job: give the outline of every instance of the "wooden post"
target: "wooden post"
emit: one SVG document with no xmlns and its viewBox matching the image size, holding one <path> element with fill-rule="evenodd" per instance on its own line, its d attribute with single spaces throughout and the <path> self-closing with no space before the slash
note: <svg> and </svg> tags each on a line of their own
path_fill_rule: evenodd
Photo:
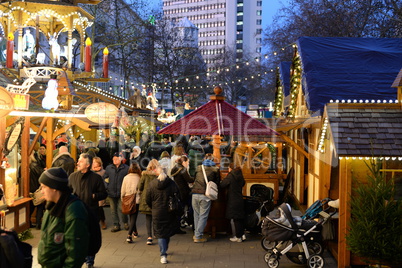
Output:
<svg viewBox="0 0 402 268">
<path fill-rule="evenodd" d="M 347 232 L 347 228 L 350 217 L 350 208 L 349 206 L 351 190 L 351 176 L 349 164 L 350 159 L 349 161 L 344 158 L 340 160 L 339 175 L 339 198 L 340 203 L 339 210 L 339 216 L 338 239 L 338 267 L 350 267 L 350 252 L 347 248 L 346 240 L 345 236 Z"/>
<path fill-rule="evenodd" d="M 46 167 L 49 168 L 51 167 L 53 159 L 53 142 L 54 144 L 53 137 L 53 130 L 54 126 L 53 122 L 53 118 L 49 117 L 47 120 L 46 133 L 46 138 L 47 142 L 46 147 Z"/>
<path fill-rule="evenodd" d="M 29 197 L 29 185 L 30 181 L 29 174 L 29 155 L 26 153 L 21 153 L 21 171 L 22 185 L 20 185 L 24 197 Z M 21 140 L 21 152 L 28 152 L 29 148 L 30 136 L 30 117 L 25 117 L 24 126 L 21 137 L 20 142 Z"/>
</svg>

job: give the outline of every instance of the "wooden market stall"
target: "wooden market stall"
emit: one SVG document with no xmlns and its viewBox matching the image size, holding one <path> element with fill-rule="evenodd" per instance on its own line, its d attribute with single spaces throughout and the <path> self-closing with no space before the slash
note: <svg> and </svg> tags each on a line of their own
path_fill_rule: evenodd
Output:
<svg viewBox="0 0 402 268">
<path fill-rule="evenodd" d="M 210 97 L 210 101 L 182 118 L 159 131 L 158 134 L 171 134 L 208 135 L 212 135 L 213 154 L 218 166 L 221 162 L 221 140 L 223 136 L 231 136 L 236 138 L 239 144 L 234 154 L 235 161 L 242 167 L 242 171 L 246 181 L 246 185 L 244 188 L 244 195 L 250 194 L 250 186 L 257 183 L 268 186 L 274 189 L 275 200 L 278 200 L 279 184 L 281 178 L 283 178 L 282 169 L 279 173 L 266 173 L 271 164 L 272 158 L 271 153 L 274 148 L 281 147 L 283 140 L 279 138 L 279 134 L 264 124 L 242 112 L 233 106 L 224 101 L 221 87 L 216 87 L 214 90 L 215 95 Z M 225 202 L 225 195 L 221 193 L 219 199 L 212 203 L 211 212 L 208 221 L 207 230 L 211 230 L 213 236 L 218 232 L 227 231 L 227 221 L 224 217 Z M 222 179 L 227 174 L 222 172 Z M 281 151 L 277 155 L 281 155 Z"/>
</svg>

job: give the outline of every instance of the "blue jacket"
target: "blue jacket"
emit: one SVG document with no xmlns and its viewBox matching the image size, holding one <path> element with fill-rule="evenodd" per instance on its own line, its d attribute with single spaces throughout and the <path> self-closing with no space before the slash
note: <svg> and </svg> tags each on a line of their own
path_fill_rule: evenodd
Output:
<svg viewBox="0 0 402 268">
<path fill-rule="evenodd" d="M 128 171 L 129 167 L 124 164 L 120 164 L 118 168 L 113 164 L 111 164 L 106 167 L 103 177 L 106 183 L 107 187 L 108 196 L 111 197 L 116 198 L 120 198 L 121 196 L 121 188 L 124 177 L 128 174 Z"/>
</svg>

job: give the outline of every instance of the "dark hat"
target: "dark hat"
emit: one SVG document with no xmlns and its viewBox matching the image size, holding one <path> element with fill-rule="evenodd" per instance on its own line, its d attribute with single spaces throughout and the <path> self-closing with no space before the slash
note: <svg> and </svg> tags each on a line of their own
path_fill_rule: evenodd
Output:
<svg viewBox="0 0 402 268">
<path fill-rule="evenodd" d="M 49 187 L 50 188 L 62 191 L 67 191 L 69 190 L 68 183 L 68 176 L 64 169 L 60 167 L 52 167 L 42 173 L 39 179 L 39 182 Z"/>
<path fill-rule="evenodd" d="M 123 158 L 124 157 L 121 153 L 117 152 L 113 154 L 113 157 L 122 157 Z"/>
</svg>

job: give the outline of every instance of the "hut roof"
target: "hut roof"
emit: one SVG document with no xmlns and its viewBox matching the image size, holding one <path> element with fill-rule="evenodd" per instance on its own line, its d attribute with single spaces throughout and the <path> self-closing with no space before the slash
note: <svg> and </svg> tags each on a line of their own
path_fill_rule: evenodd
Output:
<svg viewBox="0 0 402 268">
<path fill-rule="evenodd" d="M 402 156 L 402 111 L 399 104 L 337 104 L 333 103 L 326 106 L 326 115 L 328 119 L 333 142 L 338 156 L 365 156 L 369 157 L 373 156 L 377 157 L 398 156 Z"/>
<path fill-rule="evenodd" d="M 303 89 L 309 110 L 314 111 L 322 111 L 325 104 L 331 100 L 354 99 L 395 100 L 397 95 L 396 90 L 391 87 L 402 65 L 402 38 L 363 38 L 331 37 L 302 37 L 298 39 L 297 44 L 303 71 L 302 78 Z"/>
</svg>

